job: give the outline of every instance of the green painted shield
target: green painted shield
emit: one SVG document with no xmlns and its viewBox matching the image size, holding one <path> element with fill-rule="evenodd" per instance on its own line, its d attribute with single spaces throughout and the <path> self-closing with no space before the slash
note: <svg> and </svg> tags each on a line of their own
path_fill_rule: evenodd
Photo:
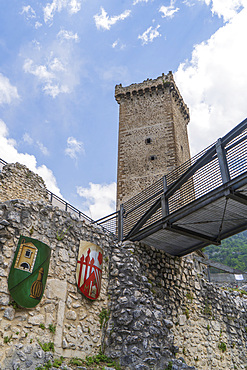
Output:
<svg viewBox="0 0 247 370">
<path fill-rule="evenodd" d="M 18 244 L 10 271 L 8 281 L 8 288 L 11 295 L 15 302 L 22 307 L 29 308 L 35 307 L 40 301 L 44 291 L 48 273 L 51 250 L 47 245 L 35 239 L 24 236 L 20 236 Z"/>
</svg>

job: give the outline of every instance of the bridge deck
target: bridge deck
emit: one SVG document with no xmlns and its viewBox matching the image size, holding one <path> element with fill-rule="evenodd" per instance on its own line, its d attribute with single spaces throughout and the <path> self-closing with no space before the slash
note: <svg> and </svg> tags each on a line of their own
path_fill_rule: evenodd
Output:
<svg viewBox="0 0 247 370">
<path fill-rule="evenodd" d="M 140 240 L 151 246 L 161 249 L 172 255 L 182 256 L 211 244 L 219 245 L 221 240 L 247 229 L 247 204 L 241 202 L 235 196 L 231 198 L 233 194 L 227 189 L 221 188 L 194 201 L 189 205 L 149 226 L 143 229 L 131 238 L 133 240 Z M 238 184 L 234 184 L 237 190 L 234 194 L 242 195 L 247 194 L 247 184 L 237 188 Z M 244 180 L 247 183 L 247 173 Z"/>
<path fill-rule="evenodd" d="M 117 233 L 120 240 L 142 241 L 149 245 L 163 250 L 172 255 L 181 256 L 211 244 L 219 245 L 221 240 L 247 229 L 247 118 L 225 136 L 185 163 L 137 195 L 121 205 L 119 213 L 118 212 L 96 222 Z"/>
</svg>

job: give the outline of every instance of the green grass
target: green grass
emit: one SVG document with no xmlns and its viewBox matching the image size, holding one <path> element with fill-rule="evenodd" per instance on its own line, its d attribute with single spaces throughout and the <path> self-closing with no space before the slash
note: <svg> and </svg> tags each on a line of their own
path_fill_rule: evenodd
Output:
<svg viewBox="0 0 247 370">
<path fill-rule="evenodd" d="M 91 356 L 86 356 L 86 358 L 87 359 L 83 360 L 77 357 L 76 358 L 72 358 L 69 363 L 70 365 L 79 366 L 90 366 L 90 367 L 94 365 L 105 365 L 109 367 L 113 367 L 117 370 L 121 370 L 121 368 L 119 364 L 115 361 L 105 355 L 100 351 L 97 355 Z"/>
<path fill-rule="evenodd" d="M 222 352 L 226 352 L 226 347 L 227 349 L 226 343 L 222 342 L 220 342 L 218 346 L 218 347 Z"/>
<path fill-rule="evenodd" d="M 42 344 L 38 339 L 38 342 L 40 346 L 43 350 L 44 352 L 48 352 L 50 351 L 54 352 L 54 343 L 52 342 L 44 343 Z"/>
<path fill-rule="evenodd" d="M 49 330 L 51 333 L 55 333 L 56 329 L 56 326 L 52 324 L 49 324 Z"/>
</svg>

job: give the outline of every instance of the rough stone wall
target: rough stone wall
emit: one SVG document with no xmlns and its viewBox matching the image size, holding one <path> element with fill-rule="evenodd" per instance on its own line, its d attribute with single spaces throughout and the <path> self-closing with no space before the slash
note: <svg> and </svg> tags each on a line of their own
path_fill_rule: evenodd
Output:
<svg viewBox="0 0 247 370">
<path fill-rule="evenodd" d="M 189 147 L 187 133 L 187 126 L 189 119 L 189 112 L 175 84 L 172 73 L 167 75 L 163 75 L 154 80 L 147 80 L 139 84 L 135 84 L 125 87 L 121 85 L 117 85 L 115 89 L 115 97 L 120 106 L 119 109 L 119 127 L 118 160 L 117 201 L 117 209 L 121 203 L 129 199 L 166 174 L 182 163 L 190 158 Z"/>
<path fill-rule="evenodd" d="M 8 164 L 4 166 L 0 174 L 0 201 L 4 202 L 4 201 L 12 199 L 26 199 L 31 201 L 35 201 L 40 200 L 48 201 L 48 196 L 46 187 L 44 182 L 42 178 L 38 175 L 29 170 L 26 166 L 18 163 L 13 164 Z"/>
<path fill-rule="evenodd" d="M 110 267 L 110 282 L 109 291 L 111 295 L 111 300 L 110 304 L 111 314 L 105 339 L 106 353 L 114 358 L 120 358 L 124 369 L 166 369 L 170 361 L 173 365 L 172 369 L 183 369 L 194 368 L 206 370 L 213 369 L 245 369 L 247 365 L 247 352 L 246 348 L 247 338 L 246 330 L 247 326 L 246 310 L 247 306 L 247 296 L 237 291 L 230 292 L 216 287 L 205 279 L 206 275 L 203 265 L 199 266 L 192 255 L 182 258 L 178 258 L 170 256 L 161 251 L 136 243 L 126 242 L 121 245 L 116 245 L 113 251 Z"/>
<path fill-rule="evenodd" d="M 0 369 L 28 369 L 33 370 L 48 360 L 51 353 L 45 353 L 39 345 L 38 340 L 42 343 L 54 342 L 55 350 L 55 356 L 62 356 L 66 358 L 77 357 L 83 358 L 87 355 L 97 354 L 101 345 L 102 333 L 99 316 L 103 308 L 107 309 L 108 301 L 107 291 L 108 281 L 108 262 L 110 247 L 113 243 L 112 237 L 102 232 L 101 228 L 80 220 L 76 216 L 61 210 L 41 201 L 35 202 L 20 200 L 13 200 L 0 203 Z M 16 309 L 10 304 L 11 299 L 7 286 L 7 279 L 18 241 L 20 235 L 27 235 L 46 243 L 52 250 L 49 272 L 45 291 L 41 302 L 33 309 Z M 88 301 L 78 290 L 76 284 L 76 270 L 78 249 L 80 240 L 89 241 L 101 246 L 104 252 L 104 267 L 100 297 L 95 301 Z M 56 330 L 53 334 L 49 329 L 50 324 L 56 326 Z M 45 329 L 40 328 L 40 324 L 44 325 Z"/>
</svg>

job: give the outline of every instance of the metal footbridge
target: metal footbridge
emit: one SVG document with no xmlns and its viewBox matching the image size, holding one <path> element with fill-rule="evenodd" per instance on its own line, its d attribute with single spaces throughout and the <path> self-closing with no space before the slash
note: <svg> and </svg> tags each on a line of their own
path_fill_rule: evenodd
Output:
<svg viewBox="0 0 247 370">
<path fill-rule="evenodd" d="M 117 235 L 119 240 L 141 241 L 146 244 L 162 250 L 172 255 L 182 256 L 211 244 L 220 245 L 222 240 L 247 229 L 247 118 L 226 135 L 170 173 L 166 175 L 146 189 L 121 205 L 120 210 L 96 222 Z"/>
</svg>

